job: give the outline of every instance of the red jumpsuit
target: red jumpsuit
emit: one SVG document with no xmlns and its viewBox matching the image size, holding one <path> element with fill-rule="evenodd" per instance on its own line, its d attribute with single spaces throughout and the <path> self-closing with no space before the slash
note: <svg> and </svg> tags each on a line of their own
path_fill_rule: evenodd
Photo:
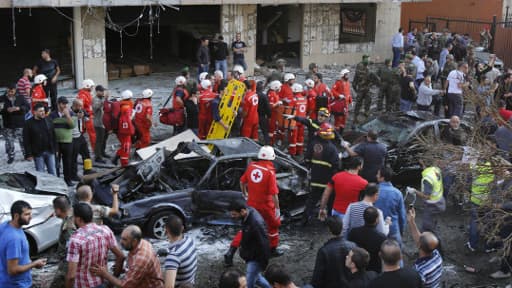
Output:
<svg viewBox="0 0 512 288">
<path fill-rule="evenodd" d="M 240 179 L 241 183 L 247 184 L 248 196 L 247 205 L 253 207 L 260 213 L 266 224 L 270 243 L 270 248 L 276 248 L 279 243 L 279 227 L 281 223 L 280 217 L 276 217 L 276 208 L 273 200 L 273 196 L 278 194 L 279 192 L 277 185 L 275 171 L 272 161 L 262 160 L 249 163 L 245 172 Z M 239 231 L 233 240 L 231 244 L 232 247 L 239 247 L 243 232 Z"/>
<path fill-rule="evenodd" d="M 331 93 L 328 88 L 326 84 L 322 82 L 317 82 L 319 83 L 315 83 L 315 87 L 313 88 L 315 91 L 317 95 L 322 95 L 324 94 L 330 97 Z"/>
<path fill-rule="evenodd" d="M 258 125 L 259 121 L 258 108 L 259 98 L 256 92 L 249 90 L 245 95 L 243 101 L 242 111 L 243 121 L 241 129 L 241 136 L 251 138 L 258 141 Z"/>
<path fill-rule="evenodd" d="M 335 129 L 344 128 L 349 115 L 348 114 L 348 104 L 352 104 L 352 99 L 350 91 L 350 82 L 343 80 L 337 80 L 333 86 L 331 90 L 334 100 L 333 102 L 340 99 L 340 95 L 344 95 L 345 97 L 344 103 L 337 104 L 337 106 L 342 106 L 337 109 L 339 110 L 343 111 L 341 112 L 330 111 L 334 113 L 332 114 L 343 113 L 343 115 L 334 115 L 335 120 L 334 125 Z"/>
<path fill-rule="evenodd" d="M 135 129 L 132 122 L 131 118 L 133 109 L 133 103 L 129 100 L 122 100 L 120 104 L 120 111 L 118 128 L 117 132 L 117 136 L 121 146 L 118 150 L 116 154 L 120 157 L 121 166 L 125 167 L 129 164 L 129 160 L 131 147 L 131 138 L 135 133 Z"/>
<path fill-rule="evenodd" d="M 269 125 L 269 134 L 270 144 L 273 145 L 275 140 L 275 134 L 277 127 L 278 115 L 279 113 L 277 109 L 278 108 L 279 96 L 277 92 L 273 90 L 269 90 L 268 93 L 268 98 L 271 109 L 271 115 Z"/>
<path fill-rule="evenodd" d="M 143 148 L 149 146 L 151 141 L 151 136 L 150 131 L 152 123 L 152 118 L 153 110 L 152 103 L 150 98 L 145 98 L 138 101 L 138 102 L 135 108 L 135 127 L 139 136 L 136 146 L 137 149 Z"/>
<path fill-rule="evenodd" d="M 96 135 L 93 123 L 94 113 L 93 115 L 92 104 L 93 98 L 89 90 L 87 89 L 80 89 L 76 98 L 81 100 L 83 104 L 83 108 L 89 116 L 87 121 L 85 123 L 85 127 L 91 144 L 92 150 L 94 150 L 96 141 Z"/>
<path fill-rule="evenodd" d="M 287 83 L 286 83 L 282 85 L 279 93 L 279 97 L 281 100 L 284 99 L 289 99 L 293 98 L 293 93 L 291 89 L 291 85 L 290 85 Z"/>
<path fill-rule="evenodd" d="M 32 115 L 34 112 L 34 105 L 38 102 L 43 102 L 43 103 L 47 109 L 48 105 L 48 100 L 42 84 L 37 84 L 32 88 L 31 95 L 32 99 L 31 101 L 31 105 Z"/>
<path fill-rule="evenodd" d="M 208 89 L 207 90 L 203 90 L 199 97 L 198 101 L 199 113 L 198 119 L 199 123 L 198 132 L 198 137 L 201 139 L 205 139 L 208 134 L 212 121 L 212 113 L 211 102 L 216 98 L 216 94 Z"/>
<path fill-rule="evenodd" d="M 307 92 L 306 96 L 307 100 L 307 111 L 306 109 L 307 115 L 310 119 L 315 120 L 317 117 L 316 100 L 317 94 L 315 90 L 313 89 L 309 89 Z"/>
<path fill-rule="evenodd" d="M 302 155 L 303 151 L 304 141 L 304 126 L 300 123 L 296 121 L 296 126 L 289 129 L 288 142 L 289 144 L 288 151 L 291 156 L 298 155 Z M 294 100 L 289 104 L 295 107 L 295 116 L 306 117 L 307 105 L 308 103 L 306 97 L 301 93 L 296 93 Z"/>
</svg>

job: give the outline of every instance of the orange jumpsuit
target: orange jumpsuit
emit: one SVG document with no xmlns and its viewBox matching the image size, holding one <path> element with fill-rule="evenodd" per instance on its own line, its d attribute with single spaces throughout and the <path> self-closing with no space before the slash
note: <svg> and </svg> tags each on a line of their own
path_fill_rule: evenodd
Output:
<svg viewBox="0 0 512 288">
<path fill-rule="evenodd" d="M 251 90 L 245 93 L 242 106 L 243 123 L 241 129 L 241 136 L 251 138 L 258 141 L 258 125 L 259 121 L 258 108 L 259 98 L 256 92 Z"/>
<path fill-rule="evenodd" d="M 42 84 L 37 84 L 32 88 L 31 97 L 32 98 L 31 102 L 31 106 L 32 114 L 34 113 L 34 105 L 38 102 L 42 102 L 45 106 L 47 110 L 48 106 L 48 100 Z"/>
<path fill-rule="evenodd" d="M 276 248 L 279 243 L 279 227 L 281 223 L 280 217 L 276 217 L 276 208 L 273 200 L 273 196 L 278 194 L 279 190 L 277 186 L 275 171 L 272 161 L 264 160 L 259 160 L 249 164 L 245 172 L 240 179 L 240 183 L 247 184 L 248 196 L 247 205 L 253 207 L 260 213 L 266 224 L 270 243 L 270 248 Z M 239 231 L 233 240 L 231 244 L 232 247 L 239 247 L 242 236 L 241 230 Z"/>
<path fill-rule="evenodd" d="M 207 90 L 203 90 L 199 96 L 198 103 L 199 109 L 198 122 L 199 120 L 198 134 L 199 139 L 205 139 L 209 132 L 210 127 L 212 122 L 212 106 L 211 108 L 212 100 L 216 99 L 216 94 L 208 89 Z"/>
<path fill-rule="evenodd" d="M 336 81 L 331 90 L 334 99 L 333 102 L 340 101 L 340 95 L 344 95 L 345 97 L 344 103 L 331 103 L 334 104 L 330 107 L 330 111 L 334 106 L 336 111 L 331 111 L 333 113 L 335 122 L 334 121 L 334 125 L 335 129 L 344 128 L 349 115 L 348 114 L 348 104 L 352 104 L 352 99 L 350 91 L 350 82 L 341 79 Z"/>
<path fill-rule="evenodd" d="M 269 125 L 269 134 L 270 144 L 273 145 L 275 140 L 275 133 L 277 128 L 278 114 L 279 114 L 278 109 L 279 96 L 277 92 L 273 90 L 269 90 L 267 95 L 271 109 L 271 115 Z"/>
<path fill-rule="evenodd" d="M 96 141 L 96 134 L 93 123 L 94 113 L 93 115 L 92 104 L 93 98 L 89 90 L 87 89 L 80 89 L 76 98 L 81 100 L 83 104 L 83 108 L 89 116 L 87 121 L 85 123 L 85 127 L 91 144 L 92 150 L 94 150 Z"/>
<path fill-rule="evenodd" d="M 133 103 L 129 100 L 122 100 L 120 104 L 120 111 L 118 128 L 117 132 L 117 136 L 121 145 L 116 154 L 120 157 L 121 166 L 125 167 L 129 164 L 129 160 L 131 147 L 131 138 L 135 133 L 135 129 L 132 122 L 131 118 L 133 110 Z"/>
<path fill-rule="evenodd" d="M 288 151 L 291 156 L 298 155 L 302 155 L 303 151 L 304 141 L 304 126 L 300 123 L 296 121 L 296 126 L 289 129 L 288 142 L 289 146 Z M 294 98 L 290 105 L 295 107 L 295 116 L 306 117 L 307 105 L 308 103 L 306 97 L 301 93 L 296 93 Z"/>
<path fill-rule="evenodd" d="M 307 100 L 307 111 L 306 109 L 307 115 L 310 119 L 315 120 L 317 117 L 317 110 L 319 109 L 316 109 L 316 100 L 317 94 L 315 90 L 313 89 L 309 89 L 307 92 L 306 96 Z"/>
<path fill-rule="evenodd" d="M 137 149 L 143 148 L 149 146 L 151 142 L 151 136 L 150 131 L 152 123 L 152 118 L 153 110 L 152 103 L 150 98 L 144 98 L 139 101 L 135 107 L 135 127 L 139 137 L 136 146 Z"/>
</svg>

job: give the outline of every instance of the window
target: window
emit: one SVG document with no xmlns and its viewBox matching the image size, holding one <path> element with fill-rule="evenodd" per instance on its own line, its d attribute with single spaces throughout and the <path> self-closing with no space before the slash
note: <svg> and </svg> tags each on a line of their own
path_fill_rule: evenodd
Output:
<svg viewBox="0 0 512 288">
<path fill-rule="evenodd" d="M 354 43 L 375 42 L 376 15 L 376 4 L 372 3 L 370 4 L 341 4 L 340 19 L 340 43 Z"/>
</svg>

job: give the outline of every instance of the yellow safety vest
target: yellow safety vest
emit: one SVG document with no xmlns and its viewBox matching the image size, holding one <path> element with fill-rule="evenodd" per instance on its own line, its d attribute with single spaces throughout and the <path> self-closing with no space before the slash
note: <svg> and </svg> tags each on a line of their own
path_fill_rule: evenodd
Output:
<svg viewBox="0 0 512 288">
<path fill-rule="evenodd" d="M 443 196 L 443 184 L 441 174 L 441 170 L 437 167 L 428 167 L 422 171 L 422 179 L 421 188 L 422 192 L 425 191 L 424 188 L 423 180 L 426 180 L 432 187 L 432 193 L 427 201 L 433 203 L 437 202 L 441 200 Z"/>
<path fill-rule="evenodd" d="M 489 195 L 490 191 L 490 184 L 494 181 L 495 177 L 493 173 L 489 162 L 487 162 L 483 165 L 479 165 L 477 168 L 478 176 L 474 178 L 471 188 L 471 194 L 470 201 L 474 204 L 480 206 L 482 202 L 486 201 Z"/>
</svg>

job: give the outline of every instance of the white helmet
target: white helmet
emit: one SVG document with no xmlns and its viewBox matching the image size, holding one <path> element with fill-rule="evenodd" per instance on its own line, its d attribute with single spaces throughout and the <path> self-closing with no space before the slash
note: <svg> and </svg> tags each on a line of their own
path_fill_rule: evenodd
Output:
<svg viewBox="0 0 512 288">
<path fill-rule="evenodd" d="M 261 147 L 258 153 L 258 159 L 265 160 L 269 160 L 271 161 L 275 159 L 276 157 L 273 147 L 266 145 Z"/>
<path fill-rule="evenodd" d="M 304 82 L 306 86 L 310 88 L 314 88 L 315 83 L 314 82 L 312 79 L 306 79 L 305 82 Z"/>
<path fill-rule="evenodd" d="M 224 76 L 222 71 L 220 70 L 216 70 L 214 73 L 214 75 L 219 77 L 219 78 L 223 79 Z"/>
<path fill-rule="evenodd" d="M 234 65 L 233 70 L 231 71 L 236 72 L 238 72 L 240 74 L 244 74 L 244 68 L 240 65 Z"/>
<path fill-rule="evenodd" d="M 86 80 L 83 80 L 82 84 L 82 88 L 85 89 L 90 89 L 95 86 L 95 82 L 94 84 L 93 80 L 89 79 L 84 79 Z"/>
<path fill-rule="evenodd" d="M 201 81 L 201 84 L 200 84 L 203 89 L 209 89 L 211 86 L 212 85 L 210 80 L 206 79 L 205 79 Z"/>
<path fill-rule="evenodd" d="M 340 77 L 343 77 L 344 75 L 349 73 L 350 71 L 347 69 L 343 69 L 340 73 Z"/>
<path fill-rule="evenodd" d="M 44 82 L 44 81 L 48 79 L 47 78 L 44 74 L 40 74 L 36 76 L 35 75 L 34 82 L 36 84 L 40 84 Z"/>
<path fill-rule="evenodd" d="M 154 92 L 150 89 L 147 89 L 143 90 L 142 94 L 143 98 L 151 98 L 153 96 Z"/>
<path fill-rule="evenodd" d="M 133 94 L 131 90 L 124 90 L 121 94 L 121 100 L 127 100 L 133 98 Z"/>
<path fill-rule="evenodd" d="M 187 80 L 186 79 L 184 76 L 178 76 L 175 80 L 175 85 L 178 86 L 185 85 Z"/>
<path fill-rule="evenodd" d="M 199 74 L 199 81 L 202 81 L 206 79 L 208 75 L 208 72 L 203 72 Z"/>
<path fill-rule="evenodd" d="M 287 81 L 293 80 L 295 79 L 295 75 L 292 73 L 285 73 L 284 78 L 284 82 L 289 82 Z"/>
<path fill-rule="evenodd" d="M 294 83 L 291 87 L 292 92 L 295 93 L 302 93 L 303 91 L 303 87 L 302 85 L 298 83 Z"/>
<path fill-rule="evenodd" d="M 283 84 L 279 81 L 277 80 L 273 80 L 275 81 L 270 82 L 269 87 L 270 89 L 275 91 L 279 91 L 282 85 Z"/>
</svg>

